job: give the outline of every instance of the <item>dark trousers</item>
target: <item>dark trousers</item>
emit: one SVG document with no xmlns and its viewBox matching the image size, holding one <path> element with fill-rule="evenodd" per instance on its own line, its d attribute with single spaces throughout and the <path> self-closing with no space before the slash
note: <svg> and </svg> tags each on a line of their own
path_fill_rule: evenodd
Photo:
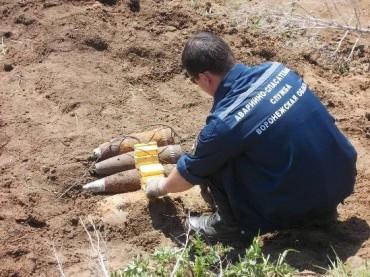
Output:
<svg viewBox="0 0 370 277">
<path fill-rule="evenodd" d="M 228 198 L 225 192 L 220 188 L 215 185 L 211 184 L 203 184 L 199 187 L 201 187 L 201 194 L 204 200 L 211 206 L 213 211 L 217 216 L 218 220 L 212 223 L 216 224 L 220 228 L 227 225 L 228 229 L 231 227 L 235 228 L 240 234 L 240 223 L 236 220 L 231 208 Z"/>
<path fill-rule="evenodd" d="M 212 207 L 214 214 L 214 219 L 209 223 L 214 225 L 215 229 L 226 230 L 235 230 L 235 234 L 242 232 L 239 222 L 236 219 L 230 206 L 228 198 L 226 194 L 223 189 L 215 185 L 211 184 L 200 185 L 203 199 Z M 289 222 L 284 229 L 296 228 L 314 226 L 323 227 L 336 221 L 338 216 L 336 206 L 335 208 L 319 212 L 315 212 L 314 214 L 308 214 L 302 217 L 299 221 Z M 257 235 L 252 233 L 248 232 L 248 230 L 244 230 L 245 235 L 252 236 Z"/>
</svg>

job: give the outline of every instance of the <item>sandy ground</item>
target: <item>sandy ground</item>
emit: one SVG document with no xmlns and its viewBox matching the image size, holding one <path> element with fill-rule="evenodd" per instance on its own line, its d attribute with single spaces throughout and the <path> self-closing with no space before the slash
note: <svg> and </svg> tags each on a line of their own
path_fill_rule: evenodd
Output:
<svg viewBox="0 0 370 277">
<path fill-rule="evenodd" d="M 309 85 L 314 89 L 336 119 L 339 127 L 347 135 L 358 151 L 358 176 L 355 193 L 340 206 L 340 221 L 327 229 L 292 230 L 266 236 L 264 251 L 273 255 L 287 248 L 294 248 L 301 252 L 288 256 L 288 261 L 298 269 L 319 272 L 313 265 L 326 266 L 333 246 L 342 259 L 357 263 L 370 258 L 370 158 L 370 48 L 364 39 L 356 49 L 350 69 L 342 73 L 327 65 L 316 52 L 291 47 L 281 38 L 255 32 L 249 28 L 234 26 L 225 15 L 215 13 L 223 9 L 223 2 L 212 3 L 213 16 L 205 15 L 210 6 L 201 1 L 196 10 L 189 1 L 143 0 L 139 12 L 132 12 L 124 0 L 112 5 L 104 5 L 99 2 L 84 0 L 0 0 L 0 35 L 7 50 L 0 56 L 0 276 L 58 276 L 57 262 L 52 249 L 53 244 L 63 262 L 63 268 L 68 275 L 90 276 L 95 264 L 89 260 L 90 247 L 86 234 L 78 220 L 92 216 L 104 238 L 110 267 L 116 269 L 125 265 L 138 253 L 151 252 L 156 247 L 175 243 L 183 231 L 181 222 L 188 209 L 202 209 L 196 192 L 148 203 L 141 191 L 114 197 L 113 203 L 123 203 L 120 223 L 107 216 L 110 212 L 100 207 L 107 197 L 81 193 L 79 185 L 95 178 L 87 174 L 90 163 L 87 159 L 93 148 L 114 136 L 147 129 L 151 124 L 169 124 L 177 131 L 185 148 L 189 149 L 211 106 L 211 99 L 203 95 L 185 76 L 180 64 L 180 54 L 184 43 L 191 34 L 200 30 L 211 30 L 222 35 L 231 45 L 240 61 L 250 64 L 255 64 L 269 59 L 284 62 L 301 74 Z M 335 32 L 330 38 L 337 42 L 343 35 Z M 354 42 L 343 45 L 343 51 L 349 52 Z M 99 220 L 99 213 L 105 213 L 105 218 Z M 366 8 L 368 1 L 362 1 Z M 72 189 L 64 193 L 72 185 Z"/>
</svg>

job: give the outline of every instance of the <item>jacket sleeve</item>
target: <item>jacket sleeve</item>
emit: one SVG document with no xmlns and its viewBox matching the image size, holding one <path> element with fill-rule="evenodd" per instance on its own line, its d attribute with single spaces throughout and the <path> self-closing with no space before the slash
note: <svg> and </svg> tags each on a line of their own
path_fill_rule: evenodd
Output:
<svg viewBox="0 0 370 277">
<path fill-rule="evenodd" d="M 209 122 L 201 131 L 198 137 L 195 149 L 194 154 L 185 154 L 181 156 L 177 163 L 177 168 L 182 177 L 192 184 L 201 184 L 206 182 L 211 175 L 215 173 L 229 160 L 241 153 L 243 148 L 242 145 L 242 139 L 236 134 L 221 120 L 217 118 L 213 118 Z"/>
</svg>

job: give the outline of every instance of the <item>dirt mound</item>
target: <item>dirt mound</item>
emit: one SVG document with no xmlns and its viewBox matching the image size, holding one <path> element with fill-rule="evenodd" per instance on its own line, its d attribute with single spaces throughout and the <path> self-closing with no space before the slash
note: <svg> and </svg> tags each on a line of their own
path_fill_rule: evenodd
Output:
<svg viewBox="0 0 370 277">
<path fill-rule="evenodd" d="M 86 233 L 79 222 L 92 214 L 110 252 L 109 265 L 114 269 L 124 266 L 137 254 L 152 251 L 157 246 L 176 243 L 183 234 L 183 220 L 189 210 L 198 211 L 207 210 L 194 195 L 173 196 L 150 203 L 138 193 L 126 196 L 127 203 L 119 210 L 116 205 L 102 218 L 99 214 L 101 202 L 106 196 L 81 193 L 80 186 L 94 179 L 89 173 L 91 151 L 99 144 L 115 136 L 143 130 L 154 124 L 162 123 L 173 126 L 182 138 L 182 144 L 186 149 L 190 148 L 207 115 L 212 103 L 186 77 L 180 63 L 180 55 L 184 42 L 192 33 L 202 30 L 210 30 L 222 35 L 230 44 L 239 60 L 248 64 L 255 64 L 270 59 L 281 61 L 299 72 L 327 106 L 341 128 L 351 140 L 358 151 L 358 178 L 355 192 L 340 209 L 340 223 L 324 234 L 312 235 L 312 231 L 302 232 L 291 231 L 266 241 L 266 249 L 273 254 L 287 248 L 298 248 L 302 253 L 292 264 L 304 269 L 326 260 L 326 250 L 329 240 L 344 259 L 353 256 L 370 259 L 369 221 L 370 137 L 369 65 L 370 55 L 369 45 L 362 42 L 357 46 L 351 66 L 342 71 L 326 64 L 325 58 L 315 51 L 291 48 L 283 38 L 257 32 L 251 27 L 240 27 L 227 17 L 222 1 L 214 1 L 210 4 L 198 3 L 196 7 L 185 1 L 141 1 L 138 9 L 134 1 L 0 0 L 0 36 L 3 40 L 0 51 L 0 242 L 3 246 L 0 250 L 0 276 L 58 276 L 53 244 L 62 260 L 65 271 L 70 275 L 88 275 L 91 269 L 88 264 L 90 247 Z M 351 43 L 343 42 L 343 51 L 351 51 Z M 338 41 L 343 34 L 333 34 Z"/>
<path fill-rule="evenodd" d="M 140 247 L 146 251 L 150 251 L 161 245 L 166 239 L 169 243 L 172 240 L 180 242 L 184 239 L 185 230 L 184 229 L 186 217 L 190 211 L 209 210 L 206 204 L 201 198 L 199 189 L 195 188 L 185 193 L 174 195 L 157 199 L 148 200 L 144 195 L 143 191 L 139 191 L 111 196 L 104 198 L 98 205 L 96 221 L 100 222 L 100 226 L 104 226 L 105 238 L 108 240 L 114 240 L 118 237 L 129 243 Z"/>
</svg>

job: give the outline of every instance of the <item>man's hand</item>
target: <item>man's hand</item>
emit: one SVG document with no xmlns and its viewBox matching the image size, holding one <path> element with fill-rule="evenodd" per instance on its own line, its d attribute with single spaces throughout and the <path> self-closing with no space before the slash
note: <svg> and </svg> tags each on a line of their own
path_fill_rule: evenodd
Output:
<svg viewBox="0 0 370 277">
<path fill-rule="evenodd" d="M 166 195 L 168 193 L 173 193 L 182 192 L 191 188 L 193 184 L 191 184 L 184 179 L 177 170 L 175 167 L 167 178 L 163 177 L 156 177 L 148 178 L 145 188 L 145 193 L 148 198 L 154 198 Z"/>
<path fill-rule="evenodd" d="M 167 193 L 167 191 L 165 189 L 166 179 L 168 178 L 162 177 L 152 177 L 147 180 L 145 188 L 145 193 L 148 198 L 155 198 L 166 195 Z"/>
</svg>

